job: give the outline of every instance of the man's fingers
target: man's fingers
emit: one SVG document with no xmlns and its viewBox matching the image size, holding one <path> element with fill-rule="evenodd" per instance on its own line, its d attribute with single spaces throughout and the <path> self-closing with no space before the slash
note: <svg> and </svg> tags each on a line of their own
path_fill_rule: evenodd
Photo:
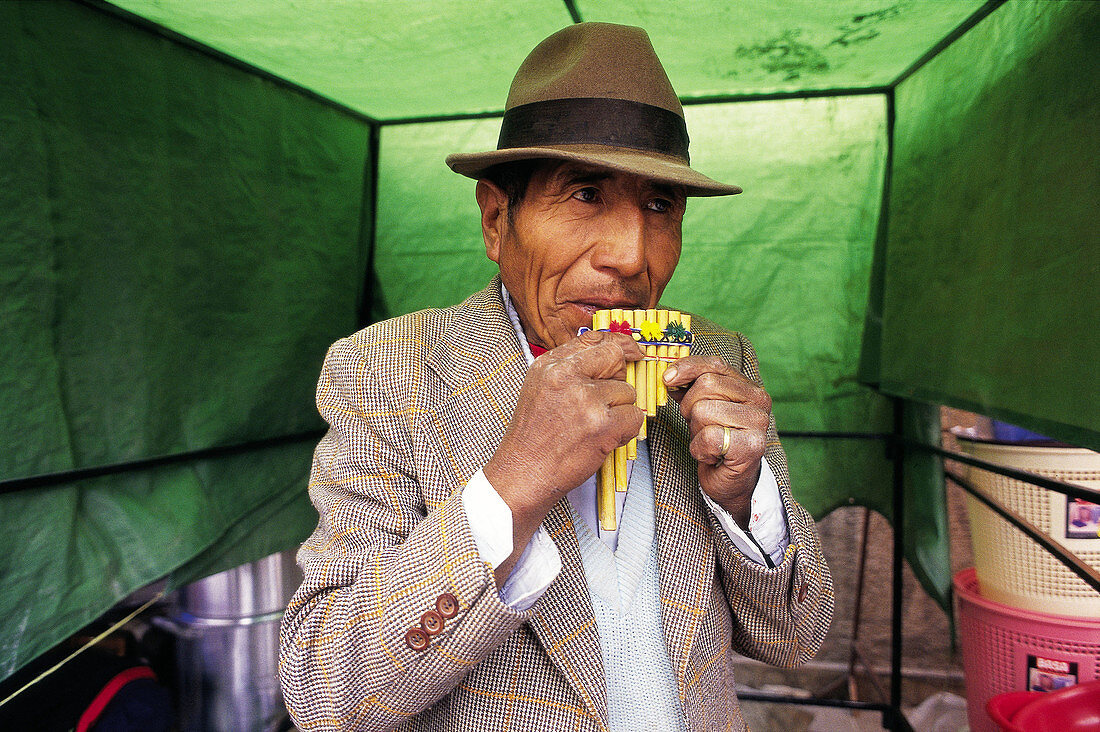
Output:
<svg viewBox="0 0 1100 732">
<path fill-rule="evenodd" d="M 766 432 L 770 422 L 770 413 L 754 405 L 714 399 L 696 401 L 687 418 L 691 435 L 696 435 L 705 427 L 711 425 L 726 426 L 734 429 L 751 430 Z"/>
<path fill-rule="evenodd" d="M 644 353 L 635 341 L 627 334 L 596 331 L 587 331 L 578 338 L 584 343 L 599 345 L 605 344 L 618 347 L 627 361 L 636 361 L 644 358 Z"/>
<path fill-rule="evenodd" d="M 627 334 L 588 330 L 553 351 L 560 350 L 571 353 L 583 350 L 601 344 L 618 344 L 625 354 L 635 355 L 628 360 L 638 360 L 645 356 L 636 342 Z"/>
<path fill-rule="evenodd" d="M 700 463 L 717 466 L 723 464 L 734 469 L 738 469 L 758 463 L 765 450 L 765 435 L 755 430 L 733 428 L 722 425 L 711 424 L 700 430 L 691 441 L 689 448 L 692 457 Z"/>
<path fill-rule="evenodd" d="M 611 407 L 627 405 L 634 405 L 636 400 L 636 389 L 625 382 L 620 380 L 610 379 L 606 380 L 594 381 L 596 388 L 600 389 L 603 396 L 599 402 Z"/>
<path fill-rule="evenodd" d="M 594 379 L 625 379 L 625 364 L 629 361 L 638 361 L 645 355 L 632 339 L 624 334 L 588 331 L 541 357 L 535 363 L 554 363 L 567 364 L 574 373 Z M 549 361 L 542 361 L 552 356 Z"/>
<path fill-rule="evenodd" d="M 614 423 L 620 427 L 619 438 L 615 447 L 625 446 L 629 441 L 637 436 L 642 423 L 645 418 L 644 412 L 631 402 L 616 406 L 611 409 L 611 417 Z"/>
<path fill-rule="evenodd" d="M 680 404 L 682 414 L 688 419 L 698 401 L 711 399 L 748 404 L 770 413 L 771 398 L 762 387 L 732 369 L 717 357 L 689 356 L 676 362 L 666 370 L 665 378 L 666 384 L 675 390 L 669 392 Z M 686 392 L 680 389 L 686 386 Z M 672 371 L 672 376 L 667 375 Z"/>
<path fill-rule="evenodd" d="M 585 439 L 594 444 L 605 454 L 616 447 L 624 445 L 633 437 L 637 436 L 644 414 L 634 403 L 634 389 L 624 382 L 614 381 L 592 382 L 599 391 L 598 396 L 580 413 L 572 415 L 569 421 L 580 430 Z"/>
<path fill-rule="evenodd" d="M 677 360 L 666 369 L 665 378 L 666 385 L 673 388 L 688 386 L 700 376 L 705 373 L 714 373 L 732 375 L 737 373 L 718 357 L 714 356 L 688 355 Z"/>
</svg>

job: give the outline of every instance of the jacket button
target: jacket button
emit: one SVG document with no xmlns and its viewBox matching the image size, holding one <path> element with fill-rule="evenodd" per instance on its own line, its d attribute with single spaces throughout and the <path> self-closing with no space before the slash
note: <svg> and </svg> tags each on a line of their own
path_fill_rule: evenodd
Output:
<svg viewBox="0 0 1100 732">
<path fill-rule="evenodd" d="M 425 630 L 419 627 L 409 629 L 405 635 L 405 641 L 410 648 L 415 651 L 423 651 L 429 646 L 430 642 L 429 636 Z"/>
<path fill-rule="evenodd" d="M 797 599 L 799 604 L 804 603 L 807 591 L 807 586 L 804 580 L 800 585 L 798 591 Z"/>
<path fill-rule="evenodd" d="M 443 593 L 437 599 L 436 604 L 436 608 L 439 614 L 445 619 L 449 619 L 455 617 L 458 612 L 458 602 L 456 597 L 452 594 L 448 593 Z"/>
<path fill-rule="evenodd" d="M 421 627 L 430 635 L 436 635 L 443 630 L 444 620 L 441 614 L 433 610 L 429 610 L 421 616 Z"/>
</svg>

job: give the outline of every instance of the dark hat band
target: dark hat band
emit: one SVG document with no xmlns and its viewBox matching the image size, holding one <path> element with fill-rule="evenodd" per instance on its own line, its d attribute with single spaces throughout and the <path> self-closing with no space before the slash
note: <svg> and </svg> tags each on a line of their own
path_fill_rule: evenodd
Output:
<svg viewBox="0 0 1100 732">
<path fill-rule="evenodd" d="M 556 145 L 592 144 L 651 152 L 678 158 L 688 163 L 688 135 L 684 119 L 675 113 L 660 107 L 627 100 L 602 98 L 563 98 L 529 103 L 509 109 L 504 114 L 497 146 L 498 150 Z"/>
</svg>

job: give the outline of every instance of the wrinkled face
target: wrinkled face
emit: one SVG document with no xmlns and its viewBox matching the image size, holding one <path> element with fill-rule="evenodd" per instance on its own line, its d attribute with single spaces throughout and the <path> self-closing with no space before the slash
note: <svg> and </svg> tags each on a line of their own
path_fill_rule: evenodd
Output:
<svg viewBox="0 0 1100 732">
<path fill-rule="evenodd" d="M 591 327 L 593 312 L 598 309 L 655 307 L 677 264 L 682 244 L 681 227 L 686 205 L 685 194 L 674 187 L 631 174 L 578 163 L 549 163 L 536 171 L 518 208 L 508 217 L 506 194 L 489 181 L 479 181 L 477 189 L 487 253 L 498 266 L 530 342 L 551 349 L 573 338 L 581 326 Z"/>
</svg>

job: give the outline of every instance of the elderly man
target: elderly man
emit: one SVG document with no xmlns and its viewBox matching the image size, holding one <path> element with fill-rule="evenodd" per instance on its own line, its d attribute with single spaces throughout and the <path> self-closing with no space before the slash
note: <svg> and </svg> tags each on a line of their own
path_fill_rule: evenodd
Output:
<svg viewBox="0 0 1100 732">
<path fill-rule="evenodd" d="M 306 580 L 290 604 L 283 626 L 281 675 L 288 706 L 300 729 L 505 730 L 744 730 L 734 688 L 734 653 L 792 667 L 816 653 L 832 617 L 832 586 L 810 516 L 791 498 L 785 462 L 751 347 L 744 338 L 696 317 L 692 353 L 667 369 L 663 379 L 674 398 L 651 420 L 617 507 L 617 530 L 603 531 L 596 520 L 594 474 L 610 452 L 637 434 L 644 418 L 623 373 L 644 354 L 627 334 L 578 332 L 599 308 L 655 308 L 679 258 L 686 196 L 740 193 L 689 168 L 683 111 L 645 33 L 637 28 L 594 23 L 571 26 L 542 41 L 520 68 L 510 91 L 497 151 L 449 156 L 451 169 L 475 179 L 486 251 L 501 271 L 485 290 L 448 309 L 418 312 L 371 326 L 331 347 L 317 388 L 318 407 L 332 428 L 316 450 L 310 489 L 321 523 L 299 553 Z"/>
</svg>

